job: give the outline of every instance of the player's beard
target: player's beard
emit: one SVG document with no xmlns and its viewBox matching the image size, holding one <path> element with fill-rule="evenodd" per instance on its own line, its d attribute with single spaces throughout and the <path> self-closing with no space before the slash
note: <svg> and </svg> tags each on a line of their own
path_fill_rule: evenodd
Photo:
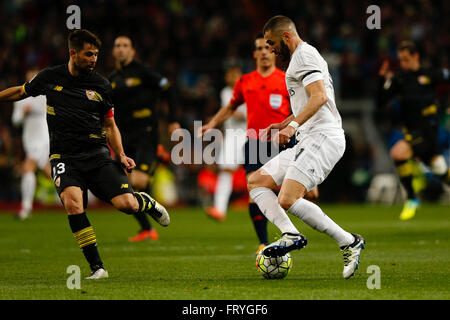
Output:
<svg viewBox="0 0 450 320">
<path fill-rule="evenodd" d="M 83 67 L 79 65 L 75 62 L 74 65 L 75 69 L 76 68 L 80 75 L 87 75 L 89 74 L 94 70 L 95 66 L 94 64 L 94 68 L 91 70 L 86 66 L 87 67 Z"/>
<path fill-rule="evenodd" d="M 280 43 L 280 48 L 279 55 L 282 61 L 284 62 L 289 61 L 290 57 L 290 52 L 289 47 L 285 44 L 283 40 L 281 40 Z"/>
</svg>

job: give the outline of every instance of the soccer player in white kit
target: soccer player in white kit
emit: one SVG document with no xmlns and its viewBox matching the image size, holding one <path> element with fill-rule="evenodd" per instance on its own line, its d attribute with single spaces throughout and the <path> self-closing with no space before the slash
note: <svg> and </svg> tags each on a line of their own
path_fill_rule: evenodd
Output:
<svg viewBox="0 0 450 320">
<path fill-rule="evenodd" d="M 269 221 L 276 225 L 283 234 L 281 238 L 263 249 L 263 255 L 274 257 L 284 256 L 287 252 L 305 247 L 307 243 L 306 237 L 299 232 L 287 215 L 286 211 L 295 216 L 311 227 L 332 237 L 340 247 L 344 260 L 343 277 L 348 280 L 358 268 L 360 252 L 364 247 L 365 239 L 359 235 L 345 231 L 325 214 L 320 207 L 304 198 L 305 193 L 323 182 L 345 151 L 345 139 L 340 115 L 336 107 L 332 82 L 326 62 L 315 48 L 300 39 L 293 21 L 285 16 L 273 16 L 264 27 L 264 36 L 272 51 L 286 61 L 290 59 L 286 75 L 286 84 L 290 95 L 291 107 L 295 117 L 286 127 L 276 124 L 269 129 L 279 129 L 275 132 L 267 132 L 267 137 L 283 145 L 295 134 L 298 142 L 295 147 L 284 151 L 268 162 L 249 178 L 248 187 L 250 196 L 258 205 Z M 280 185 L 281 189 L 278 198 L 272 190 Z"/>
<path fill-rule="evenodd" d="M 22 139 L 25 156 L 22 168 L 21 187 L 21 207 L 16 216 L 22 220 L 28 218 L 32 210 L 36 181 L 35 173 L 37 169 L 43 170 L 48 177 L 51 177 L 49 159 L 49 136 L 46 118 L 46 97 L 42 95 L 35 97 L 31 97 L 15 102 L 12 117 L 12 123 L 16 126 L 23 125 L 23 130 Z M 27 83 L 37 74 L 38 70 L 29 70 L 26 75 Z"/>
<path fill-rule="evenodd" d="M 246 132 L 247 128 L 246 115 L 246 105 L 242 104 L 236 110 L 230 118 L 224 122 L 223 126 L 225 135 L 216 160 L 219 170 L 218 178 L 214 198 L 214 207 L 210 207 L 206 208 L 206 213 L 213 218 L 221 221 L 225 220 L 229 201 L 232 192 L 233 172 L 239 168 L 244 162 L 244 145 L 246 141 Z M 233 93 L 233 87 L 236 82 L 242 75 L 242 70 L 236 66 L 231 66 L 226 70 L 225 79 L 227 86 L 222 89 L 220 93 L 222 107 L 228 105 Z"/>
</svg>

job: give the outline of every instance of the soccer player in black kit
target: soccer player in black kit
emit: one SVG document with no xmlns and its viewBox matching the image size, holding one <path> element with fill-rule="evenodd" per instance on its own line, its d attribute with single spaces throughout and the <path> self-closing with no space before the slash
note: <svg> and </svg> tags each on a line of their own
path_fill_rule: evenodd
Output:
<svg viewBox="0 0 450 320">
<path fill-rule="evenodd" d="M 47 95 L 47 118 L 50 140 L 50 160 L 54 183 L 68 216 L 69 224 L 76 240 L 91 268 L 91 275 L 86 279 L 98 279 L 108 277 L 108 273 L 104 268 L 97 247 L 96 235 L 86 215 L 87 199 L 87 189 L 91 190 L 94 195 L 111 204 L 120 211 L 130 214 L 137 212 L 146 212 L 162 225 L 167 226 L 170 222 L 170 218 L 166 210 L 147 194 L 142 192 L 133 192 L 124 169 L 131 170 L 135 167 L 134 160 L 126 156 L 123 149 L 120 132 L 115 124 L 111 99 L 111 87 L 109 81 L 94 71 L 101 43 L 97 36 L 86 30 L 75 30 L 70 33 L 68 39 L 70 58 L 68 64 L 47 68 L 38 73 L 33 79 L 21 86 L 12 87 L 0 92 L 0 101 L 15 101 L 30 96 Z M 107 142 L 119 158 L 121 162 L 114 162 L 111 158 Z"/>
<path fill-rule="evenodd" d="M 438 107 L 436 103 L 435 91 L 437 84 L 449 81 L 449 73 L 448 69 L 425 68 L 421 66 L 419 53 L 415 44 L 410 41 L 402 41 L 397 48 L 401 71 L 396 74 L 389 70 L 388 61 L 384 62 L 379 72 L 381 78 L 379 89 L 379 101 L 383 105 L 391 99 L 397 97 L 400 104 L 400 115 L 403 127 L 404 138 L 398 141 L 390 150 L 391 156 L 395 163 L 400 180 L 407 192 L 407 200 L 400 215 L 400 220 L 407 220 L 413 218 L 419 205 L 418 199 L 412 185 L 413 174 L 412 159 L 417 158 L 430 167 L 432 173 L 445 181 L 448 177 L 448 169 L 446 161 L 437 148 L 439 117 Z"/>
<path fill-rule="evenodd" d="M 109 77 L 112 87 L 112 98 L 117 125 L 121 133 L 126 154 L 134 159 L 137 167 L 129 175 L 129 179 L 134 190 L 141 191 L 149 191 L 151 178 L 155 171 L 157 164 L 157 149 L 159 141 L 158 126 L 158 117 L 156 108 L 158 99 L 164 100 L 169 108 L 168 116 L 169 128 L 169 134 L 174 130 L 180 127 L 175 119 L 176 107 L 176 102 L 174 90 L 167 78 L 163 76 L 145 64 L 135 59 L 135 50 L 131 38 L 123 35 L 115 39 L 112 53 L 115 60 L 116 68 Z M 157 240 L 158 235 L 145 214 L 139 212 L 134 214 L 141 228 L 138 234 L 128 239 L 132 242 L 141 241 L 146 239 Z"/>
</svg>

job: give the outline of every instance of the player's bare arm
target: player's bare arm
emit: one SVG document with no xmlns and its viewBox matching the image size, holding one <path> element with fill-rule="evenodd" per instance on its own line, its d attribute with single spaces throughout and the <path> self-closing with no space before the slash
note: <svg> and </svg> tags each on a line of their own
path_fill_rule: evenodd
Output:
<svg viewBox="0 0 450 320">
<path fill-rule="evenodd" d="M 233 106 L 232 104 L 228 104 L 228 105 L 220 109 L 212 119 L 205 125 L 198 129 L 198 135 L 201 136 L 204 134 L 209 130 L 218 126 L 231 117 L 237 108 L 237 106 Z"/>
<path fill-rule="evenodd" d="M 0 101 L 17 101 L 22 99 L 26 97 L 27 96 L 23 86 L 15 86 L 6 89 L 2 91 L 0 91 Z"/>
<path fill-rule="evenodd" d="M 105 119 L 104 125 L 106 133 L 107 138 L 111 147 L 116 154 L 120 157 L 120 162 L 124 165 L 127 170 L 131 170 L 135 168 L 135 164 L 134 160 L 130 158 L 125 155 L 122 143 L 121 135 L 119 130 L 115 122 L 113 117 Z"/>
<path fill-rule="evenodd" d="M 305 87 L 305 89 L 309 97 L 308 103 L 305 107 L 292 121 L 294 121 L 300 126 L 302 125 L 314 115 L 328 100 L 325 89 L 323 80 L 319 80 L 312 83 Z M 272 140 L 276 143 L 283 145 L 289 142 L 290 138 L 295 134 L 296 130 L 293 126 L 288 125 L 283 129 L 276 133 Z"/>
</svg>

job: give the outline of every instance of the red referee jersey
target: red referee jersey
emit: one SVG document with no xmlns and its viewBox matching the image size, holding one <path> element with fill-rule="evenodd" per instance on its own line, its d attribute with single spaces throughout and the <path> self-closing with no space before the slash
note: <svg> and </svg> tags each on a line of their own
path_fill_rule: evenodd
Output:
<svg viewBox="0 0 450 320">
<path fill-rule="evenodd" d="M 289 95 L 286 87 L 285 78 L 285 73 L 277 68 L 268 76 L 263 78 L 257 70 L 250 73 L 243 75 L 236 83 L 233 90 L 233 95 L 229 103 L 236 107 L 246 102 L 247 110 L 247 137 L 257 139 L 257 135 L 250 129 L 254 129 L 258 135 L 260 129 L 264 129 L 272 123 L 279 123 L 286 119 L 291 113 L 290 108 Z"/>
</svg>

